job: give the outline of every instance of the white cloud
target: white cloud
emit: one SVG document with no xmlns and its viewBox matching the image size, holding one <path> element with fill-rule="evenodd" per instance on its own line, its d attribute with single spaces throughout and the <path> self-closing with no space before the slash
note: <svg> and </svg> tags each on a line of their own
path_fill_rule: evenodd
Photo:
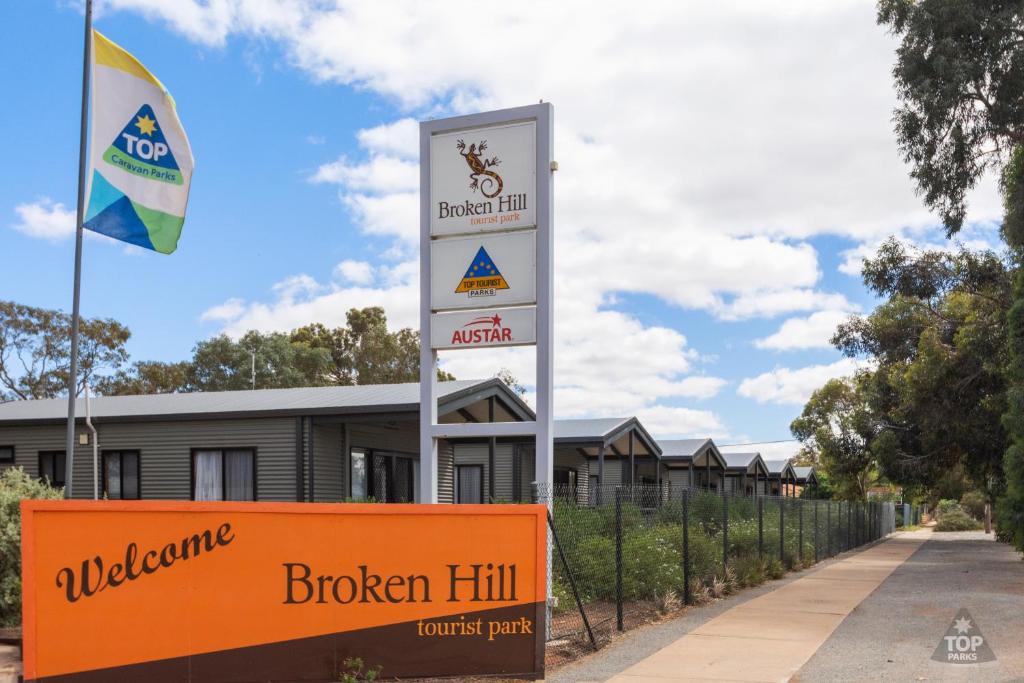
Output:
<svg viewBox="0 0 1024 683">
<path fill-rule="evenodd" d="M 746 442 L 735 445 L 719 445 L 720 450 L 727 453 L 748 452 L 759 452 L 765 461 L 788 459 L 796 455 L 802 449 L 802 444 L 794 439 L 785 441 L 761 442 Z"/>
<path fill-rule="evenodd" d="M 371 128 L 361 130 L 357 135 L 360 145 L 364 148 L 381 154 L 385 154 L 405 159 L 418 160 L 419 150 L 419 124 L 414 118 L 403 118 L 398 120 Z"/>
<path fill-rule="evenodd" d="M 851 310 L 828 310 L 815 312 L 809 316 L 801 318 L 791 318 L 785 321 L 776 333 L 754 341 L 757 348 L 776 350 L 790 350 L 820 348 L 833 348 L 830 340 L 839 324 L 847 321 L 851 314 Z"/>
<path fill-rule="evenodd" d="M 821 310 L 827 309 L 840 310 L 853 310 L 853 305 L 843 295 L 836 293 L 829 293 L 811 289 L 787 289 L 785 290 L 767 291 L 739 296 L 727 304 L 723 303 L 715 308 L 716 315 L 723 320 L 742 320 L 758 317 L 772 317 L 789 312 Z"/>
<path fill-rule="evenodd" d="M 710 411 L 659 405 L 640 410 L 637 416 L 648 431 L 659 438 L 716 437 L 721 437 L 727 434 L 725 427 L 714 413 Z"/>
<path fill-rule="evenodd" d="M 819 388 L 829 379 L 850 375 L 864 365 L 855 360 L 845 358 L 830 364 L 809 366 L 797 369 L 779 368 L 742 381 L 736 391 L 740 396 L 752 399 L 760 403 L 772 403 L 786 405 L 803 405 L 814 391 Z"/>
<path fill-rule="evenodd" d="M 236 338 L 251 329 L 266 331 L 287 331 L 316 321 L 329 327 L 344 326 L 348 309 L 382 305 L 387 312 L 389 328 L 418 327 L 418 282 L 415 276 L 417 271 L 398 266 L 383 274 L 384 283 L 379 286 L 344 286 L 323 284 L 306 275 L 292 276 L 272 287 L 274 298 L 270 303 L 250 302 L 235 298 L 207 310 L 201 316 L 201 320 L 220 320 L 223 324 L 225 333 Z"/>
<path fill-rule="evenodd" d="M 1005 248 L 999 233 L 1001 223 L 993 221 L 965 226 L 952 240 L 945 239 L 942 229 L 920 230 L 903 230 L 893 231 L 896 237 L 907 249 L 949 252 L 957 252 L 961 247 L 976 251 L 1001 251 Z M 861 243 L 854 247 L 841 252 L 842 261 L 838 267 L 839 272 L 860 279 L 864 260 L 875 256 L 884 239 L 873 239 Z"/>
<path fill-rule="evenodd" d="M 226 327 L 230 332 L 255 327 L 281 329 L 315 320 L 340 324 L 348 306 L 384 305 L 393 324 L 415 326 L 418 291 L 408 258 L 419 237 L 417 183 L 418 129 L 414 119 L 534 102 L 541 98 L 556 104 L 556 267 L 559 281 L 557 376 L 559 411 L 562 415 L 644 413 L 654 420 L 685 419 L 674 402 L 711 395 L 722 384 L 691 376 L 696 353 L 677 331 L 640 322 L 612 305 L 616 292 L 649 294 L 678 307 L 703 310 L 727 321 L 805 312 L 804 323 L 789 321 L 764 344 L 810 344 L 829 314 L 850 309 L 842 295 L 820 291 L 819 257 L 807 238 L 828 233 L 867 243 L 897 229 L 935 223 L 920 204 L 895 147 L 890 121 L 895 99 L 890 83 L 895 41 L 876 25 L 874 6 L 861 0 L 682 3 L 672 0 L 646 3 L 642 12 L 624 12 L 616 3 L 529 1 L 482 6 L 474 0 L 435 3 L 356 0 L 335 3 L 258 0 L 108 0 L 105 7 L 138 11 L 207 46 L 220 46 L 233 36 L 277 41 L 295 67 L 326 83 L 346 84 L 390 99 L 399 109 L 396 119 L 359 132 L 361 158 L 338 158 L 318 168 L 312 181 L 337 184 L 342 203 L 364 233 L 394 241 L 387 258 L 400 261 L 393 271 L 379 271 L 377 286 L 288 285 L 271 303 L 250 302 Z M 746 380 L 738 389 L 766 401 L 797 403 L 827 367 L 837 371 L 843 361 L 829 366 L 777 371 Z M 999 197 L 990 181 L 972 196 L 972 220 L 999 217 Z M 475 376 L 487 368 L 469 355 L 444 360 L 460 376 Z M 530 355 L 521 349 L 489 355 L 516 371 L 529 366 Z M 710 413 L 687 422 L 697 432 L 719 429 Z"/>
<path fill-rule="evenodd" d="M 14 209 L 20 221 L 12 225 L 13 229 L 30 236 L 51 241 L 59 241 L 74 235 L 76 214 L 74 210 L 68 209 L 61 203 L 52 201 L 48 198 L 44 198 L 36 202 L 19 204 Z"/>
<path fill-rule="evenodd" d="M 335 267 L 335 273 L 348 282 L 357 285 L 369 285 L 375 280 L 374 267 L 366 261 L 344 260 Z"/>
<path fill-rule="evenodd" d="M 236 298 L 231 298 L 223 303 L 208 309 L 201 314 L 200 321 L 230 321 L 238 318 L 244 314 L 245 310 L 245 303 L 242 299 Z"/>
</svg>

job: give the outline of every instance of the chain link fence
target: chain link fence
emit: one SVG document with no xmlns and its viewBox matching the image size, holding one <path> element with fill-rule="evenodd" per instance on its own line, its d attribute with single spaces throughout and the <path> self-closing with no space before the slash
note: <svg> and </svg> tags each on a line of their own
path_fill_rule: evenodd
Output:
<svg viewBox="0 0 1024 683">
<path fill-rule="evenodd" d="M 546 492 L 537 490 L 536 500 L 552 504 L 550 522 L 553 538 L 551 617 L 549 623 L 549 656 L 568 659 L 601 646 L 615 634 L 693 604 L 699 604 L 760 583 L 886 536 L 895 530 L 897 519 L 894 503 L 843 502 L 723 492 L 706 489 L 639 485 L 592 488 L 583 493 L 572 487 L 556 486 Z"/>
</svg>

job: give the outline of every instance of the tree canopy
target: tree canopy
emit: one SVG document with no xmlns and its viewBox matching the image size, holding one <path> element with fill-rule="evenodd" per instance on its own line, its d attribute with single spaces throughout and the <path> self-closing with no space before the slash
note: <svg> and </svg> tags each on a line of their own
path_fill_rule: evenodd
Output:
<svg viewBox="0 0 1024 683">
<path fill-rule="evenodd" d="M 950 235 L 960 230 L 966 217 L 966 195 L 989 169 L 998 172 L 1024 138 L 1024 2 L 999 0 L 879 0 L 878 21 L 900 39 L 893 76 L 900 105 L 894 113 L 895 132 L 902 155 L 911 166 L 911 174 L 926 206 L 940 215 Z"/>
<path fill-rule="evenodd" d="M 1012 299 L 1012 269 L 1002 256 L 991 252 L 929 250 L 915 251 L 892 238 L 881 245 L 875 257 L 866 260 L 863 269 L 864 284 L 884 301 L 867 316 L 854 316 L 836 330 L 832 343 L 847 356 L 863 359 L 866 367 L 853 378 L 831 381 L 815 393 L 791 428 L 795 436 L 819 452 L 839 491 L 856 491 L 865 482 L 872 467 L 885 479 L 907 487 L 932 488 L 952 471 L 964 472 L 974 485 L 995 496 L 1001 480 L 1001 462 L 1008 438 L 1000 419 L 1007 406 L 1006 361 L 1006 313 Z"/>
<path fill-rule="evenodd" d="M 9 301 L 0 301 L 0 400 L 37 399 L 66 396 L 70 367 L 71 317 L 60 311 L 27 306 Z M 131 334 L 126 327 L 112 319 L 80 318 L 78 393 L 95 376 L 120 369 L 128 359 L 126 344 Z"/>
<path fill-rule="evenodd" d="M 213 391 L 340 385 L 415 382 L 419 380 L 419 333 L 408 328 L 388 331 L 385 311 L 379 307 L 349 310 L 346 326 L 331 329 L 319 323 L 307 325 L 289 333 L 249 331 L 237 340 L 222 334 L 195 345 L 191 360 L 171 363 L 140 361 L 99 382 L 96 388 L 105 395 L 124 394 Z M 439 372 L 439 380 L 454 379 L 449 373 Z"/>
</svg>

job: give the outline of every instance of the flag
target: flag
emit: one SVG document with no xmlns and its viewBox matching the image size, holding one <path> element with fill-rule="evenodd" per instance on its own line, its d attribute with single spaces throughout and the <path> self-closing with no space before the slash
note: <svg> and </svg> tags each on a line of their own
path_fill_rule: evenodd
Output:
<svg viewBox="0 0 1024 683">
<path fill-rule="evenodd" d="M 97 31 L 93 31 L 91 62 L 92 83 L 89 188 L 83 227 L 144 248 L 167 254 L 175 252 L 184 220 L 194 162 L 187 137 L 177 115 L 174 101 L 161 82 L 132 55 Z"/>
</svg>

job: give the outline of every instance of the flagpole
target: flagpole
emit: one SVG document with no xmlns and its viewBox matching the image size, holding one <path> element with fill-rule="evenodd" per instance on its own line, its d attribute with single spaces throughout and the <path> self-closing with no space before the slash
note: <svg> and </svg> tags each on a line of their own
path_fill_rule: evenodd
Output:
<svg viewBox="0 0 1024 683">
<path fill-rule="evenodd" d="M 70 364 L 68 380 L 68 414 L 66 439 L 65 498 L 71 498 L 73 490 L 76 392 L 78 373 L 78 343 L 79 331 L 81 278 L 85 192 L 87 165 L 86 152 L 92 22 L 92 0 L 86 0 L 81 111 L 77 209 L 73 295 Z"/>
</svg>

